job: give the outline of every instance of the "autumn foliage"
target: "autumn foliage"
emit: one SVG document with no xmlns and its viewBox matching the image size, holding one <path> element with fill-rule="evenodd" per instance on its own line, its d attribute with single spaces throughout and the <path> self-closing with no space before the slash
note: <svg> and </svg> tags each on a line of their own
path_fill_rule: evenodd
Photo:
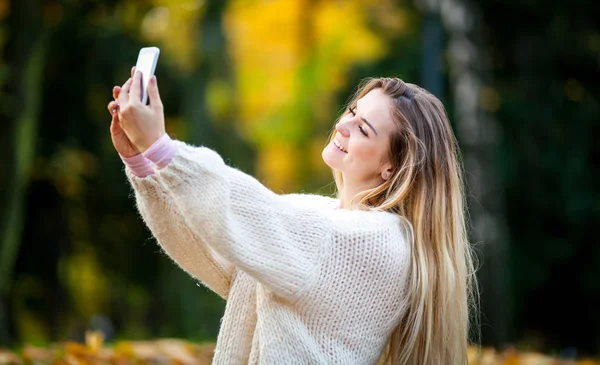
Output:
<svg viewBox="0 0 600 365">
<path fill-rule="evenodd" d="M 105 345 L 103 335 L 99 332 L 87 332 L 85 344 L 69 342 L 54 345 L 46 348 L 27 346 L 18 352 L 0 349 L 0 365 L 90 365 L 94 364 L 105 365 L 161 364 L 178 365 L 210 365 L 212 359 L 215 345 L 211 343 L 201 345 L 178 339 L 160 339 L 152 341 L 121 341 L 111 346 Z M 512 349 L 500 352 L 492 348 L 479 349 L 475 348 L 469 348 L 469 364 L 474 365 L 600 365 L 599 361 L 589 359 L 573 360 L 563 360 L 543 354 L 531 352 L 519 352 Z"/>
<path fill-rule="evenodd" d="M 87 332 L 86 337 L 86 344 L 68 342 L 57 344 L 46 348 L 27 346 L 17 353 L 0 349 L 0 365 L 23 365 L 27 364 L 36 365 L 82 365 L 99 364 L 103 365 L 158 364 L 197 365 L 210 364 L 213 356 L 214 344 L 199 345 L 194 343 L 176 339 L 163 339 L 152 341 L 121 341 L 111 346 L 105 345 L 102 335 L 96 332 Z"/>
</svg>

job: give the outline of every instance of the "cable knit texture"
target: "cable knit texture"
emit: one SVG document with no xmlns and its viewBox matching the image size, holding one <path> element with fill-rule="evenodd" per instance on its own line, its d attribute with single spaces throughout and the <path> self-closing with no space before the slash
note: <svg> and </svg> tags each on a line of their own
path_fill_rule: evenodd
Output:
<svg viewBox="0 0 600 365">
<path fill-rule="evenodd" d="M 404 312 L 410 248 L 397 216 L 388 213 L 338 209 L 338 200 L 317 195 L 303 194 L 279 195 L 272 192 L 252 177 L 225 164 L 220 156 L 208 148 L 191 146 L 179 141 L 173 141 L 176 151 L 169 164 L 146 177 L 137 177 L 127 166 L 126 173 L 134 191 L 139 212 L 162 248 L 179 266 L 227 301 L 215 352 L 213 364 L 375 364 Z"/>
</svg>

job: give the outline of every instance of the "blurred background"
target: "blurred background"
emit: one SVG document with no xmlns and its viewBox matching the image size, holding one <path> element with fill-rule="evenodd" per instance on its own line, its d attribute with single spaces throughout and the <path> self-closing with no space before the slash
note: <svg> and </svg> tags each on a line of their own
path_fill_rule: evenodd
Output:
<svg viewBox="0 0 600 365">
<path fill-rule="evenodd" d="M 333 193 L 331 173 L 319 156 L 338 114 L 362 77 L 397 76 L 427 88 L 445 103 L 462 150 L 467 177 L 472 240 L 479 255 L 483 344 L 498 347 L 513 346 L 547 352 L 577 355 L 600 353 L 600 168 L 600 106 L 599 102 L 600 32 L 593 1 L 488 0 L 475 2 L 464 0 L 232 0 L 228 1 L 176 0 L 0 0 L 0 347 L 82 339 L 85 329 L 103 330 L 109 340 L 175 337 L 198 341 L 215 341 L 225 302 L 194 281 L 161 252 L 136 212 L 123 167 L 109 139 L 110 117 L 106 109 L 113 86 L 124 83 L 141 47 L 157 46 L 162 49 L 156 72 L 165 108 L 168 132 L 177 139 L 214 148 L 232 165 L 256 176 L 275 192 Z"/>
</svg>

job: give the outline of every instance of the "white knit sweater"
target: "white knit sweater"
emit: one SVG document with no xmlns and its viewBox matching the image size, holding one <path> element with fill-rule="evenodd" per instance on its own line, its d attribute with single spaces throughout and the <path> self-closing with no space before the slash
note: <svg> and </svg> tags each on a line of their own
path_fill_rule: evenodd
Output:
<svg viewBox="0 0 600 365">
<path fill-rule="evenodd" d="M 410 248 L 396 216 L 390 213 L 337 209 L 338 201 L 327 197 L 304 194 L 280 195 L 273 193 L 252 177 L 226 165 L 220 156 L 212 150 L 175 141 L 177 150 L 172 162 L 148 177 L 137 177 L 127 168 L 127 176 L 134 189 L 139 212 L 163 249 L 179 266 L 227 301 L 214 356 L 213 364 L 376 364 L 404 310 Z"/>
</svg>

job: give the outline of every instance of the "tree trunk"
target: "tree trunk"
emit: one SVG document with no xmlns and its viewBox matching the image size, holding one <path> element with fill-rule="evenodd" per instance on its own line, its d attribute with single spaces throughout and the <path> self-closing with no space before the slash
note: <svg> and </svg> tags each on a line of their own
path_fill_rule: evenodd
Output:
<svg viewBox="0 0 600 365">
<path fill-rule="evenodd" d="M 503 194 L 495 166 L 495 148 L 498 142 L 499 127 L 493 117 L 480 109 L 480 96 L 486 80 L 486 72 L 482 60 L 483 56 L 478 43 L 474 36 L 478 34 L 478 11 L 464 0 L 417 0 L 417 5 L 428 15 L 425 19 L 425 25 L 429 24 L 429 36 L 435 35 L 430 14 L 438 13 L 448 36 L 448 57 L 450 77 L 452 88 L 455 124 L 457 137 L 460 142 L 465 168 L 470 222 L 472 226 L 472 234 L 470 238 L 481 255 L 478 259 L 478 276 L 481 300 L 481 340 L 485 344 L 501 347 L 507 344 L 510 339 L 512 315 L 512 300 L 508 286 L 509 281 L 508 258 L 508 238 L 506 232 L 504 218 L 504 209 L 501 198 Z"/>
<path fill-rule="evenodd" d="M 29 181 L 29 172 L 34 158 L 39 120 L 41 109 L 43 74 L 48 37 L 41 30 L 41 10 L 38 2 L 31 0 L 12 0 L 10 6 L 10 12 L 7 22 L 11 36 L 5 49 L 5 65 L 10 71 L 10 77 L 3 86 L 3 98 L 8 101 L 5 105 L 10 107 L 4 109 L 0 117 L 3 130 L 3 150 L 1 155 L 3 168 L 3 173 L 0 177 L 0 184 L 3 188 L 1 196 L 0 213 L 0 345 L 11 341 L 10 305 L 8 301 L 12 283 L 14 266 L 19 250 L 24 222 L 24 205 L 25 195 Z"/>
<path fill-rule="evenodd" d="M 512 298 L 509 289 L 508 244 L 502 201 L 503 192 L 498 177 L 495 158 L 499 127 L 493 116 L 480 109 L 480 96 L 487 80 L 483 54 L 480 50 L 479 40 L 473 38 L 478 34 L 478 15 L 475 9 L 469 7 L 464 0 L 445 0 L 445 5 L 440 7 L 442 18 L 449 33 L 449 61 L 450 77 L 452 81 L 457 133 L 463 151 L 472 234 L 471 240 L 480 252 L 478 278 L 480 286 L 482 320 L 481 334 L 483 343 L 500 348 L 508 344 L 510 339 Z"/>
<path fill-rule="evenodd" d="M 422 58 L 421 82 L 423 87 L 444 102 L 443 89 L 444 91 L 443 58 L 444 49 L 443 38 L 444 32 L 442 23 L 439 14 L 435 12 L 427 12 L 423 17 L 423 38 L 422 42 L 423 46 Z"/>
</svg>

